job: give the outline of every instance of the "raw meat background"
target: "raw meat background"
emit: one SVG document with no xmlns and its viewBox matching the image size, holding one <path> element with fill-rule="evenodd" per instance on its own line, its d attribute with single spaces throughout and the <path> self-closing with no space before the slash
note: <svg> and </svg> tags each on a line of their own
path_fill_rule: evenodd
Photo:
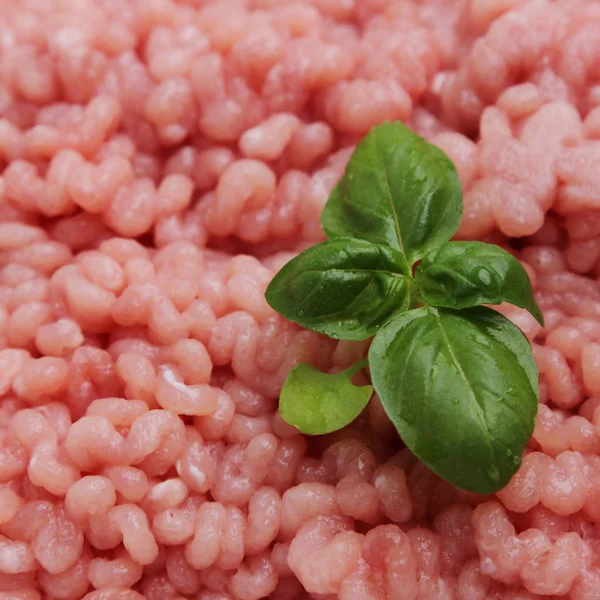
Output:
<svg viewBox="0 0 600 600">
<path fill-rule="evenodd" d="M 533 600 L 541 598 L 600 599 L 600 287 L 600 3 L 590 0 L 238 0 L 0 0 L 0 599 L 174 600 L 298 600 Z M 465 212 L 458 238 L 489 240 L 512 249 L 527 268 L 547 323 L 543 329 L 522 309 L 500 307 L 529 337 L 540 372 L 541 403 L 535 432 L 521 468 L 508 487 L 492 498 L 461 492 L 436 477 L 403 448 L 375 397 L 357 423 L 334 435 L 308 440 L 283 422 L 277 414 L 277 394 L 291 365 L 305 360 L 324 370 L 341 369 L 365 355 L 367 343 L 334 342 L 287 323 L 269 308 L 262 295 L 272 275 L 298 251 L 323 239 L 318 216 L 358 139 L 378 122 L 400 119 L 449 153 L 464 185 Z"/>
</svg>

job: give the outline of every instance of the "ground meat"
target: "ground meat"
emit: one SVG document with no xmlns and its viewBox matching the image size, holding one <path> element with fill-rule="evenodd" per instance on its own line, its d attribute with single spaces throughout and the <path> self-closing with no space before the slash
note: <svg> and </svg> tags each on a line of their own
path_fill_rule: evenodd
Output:
<svg viewBox="0 0 600 600">
<path fill-rule="evenodd" d="M 0 0 L 0 600 L 180 600 L 339 599 L 346 600 L 589 600 L 600 598 L 600 309 L 600 86 L 600 2 L 585 0 Z M 465 210 L 457 239 L 484 239 L 512 249 L 529 273 L 547 324 L 542 328 L 527 312 L 508 305 L 498 308 L 528 336 L 539 369 L 541 401 L 535 430 L 521 467 L 508 486 L 491 498 L 464 492 L 439 479 L 403 447 L 375 395 L 356 423 L 333 435 L 308 439 L 284 422 L 276 411 L 279 392 L 290 367 L 303 360 L 323 370 L 340 370 L 365 356 L 369 343 L 335 342 L 285 321 L 268 306 L 263 294 L 275 271 L 301 250 L 324 239 L 319 214 L 359 139 L 376 123 L 400 119 L 445 151 L 455 163 L 463 186 Z"/>
</svg>

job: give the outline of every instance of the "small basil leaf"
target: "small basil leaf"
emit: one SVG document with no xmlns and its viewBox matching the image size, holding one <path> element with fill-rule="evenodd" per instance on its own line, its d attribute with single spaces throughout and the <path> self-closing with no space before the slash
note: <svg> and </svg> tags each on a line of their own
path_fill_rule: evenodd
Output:
<svg viewBox="0 0 600 600">
<path fill-rule="evenodd" d="M 403 252 L 411 265 L 427 252 L 448 241 L 458 228 L 462 212 L 462 192 L 456 169 L 448 157 L 438 148 L 428 143 L 401 123 L 385 123 L 372 129 L 358 145 L 348 164 L 344 175 L 332 193 L 322 213 L 322 224 L 328 238 L 345 237 L 361 238 L 378 244 L 385 243 Z"/>
<path fill-rule="evenodd" d="M 406 444 L 429 468 L 451 483 L 464 489 L 483 494 L 493 493 L 506 485 L 521 464 L 521 457 L 533 431 L 538 399 L 537 371 L 528 342 L 520 330 L 507 319 L 492 309 L 480 307 L 457 311 L 424 307 L 398 316 L 381 329 L 372 343 L 369 354 L 372 382 L 388 415 Z"/>
<path fill-rule="evenodd" d="M 543 313 L 534 298 L 533 292 L 528 274 L 519 261 L 508 252 L 497 246 L 480 242 L 449 242 L 427 254 L 419 266 L 416 274 L 423 300 L 433 306 L 459 309 L 477 306 L 484 304 L 497 304 L 507 302 L 528 310 L 543 327 Z"/>
<path fill-rule="evenodd" d="M 311 435 L 321 435 L 341 429 L 357 418 L 367 404 L 373 392 L 371 385 L 357 387 L 350 381 L 353 375 L 365 366 L 366 361 L 361 361 L 344 372 L 333 374 L 323 373 L 304 363 L 295 365 L 288 375 L 281 390 L 279 408 L 281 417 L 288 423 L 298 428 L 301 432 Z"/>
<path fill-rule="evenodd" d="M 266 292 L 266 298 L 270 306 L 286 318 L 299 324 L 303 327 L 338 339 L 361 340 L 371 336 L 394 315 L 407 309 L 410 295 L 410 271 L 403 256 L 391 247 L 373 244 L 360 240 L 340 239 L 319 244 L 308 249 L 285 265 L 272 280 Z"/>
</svg>

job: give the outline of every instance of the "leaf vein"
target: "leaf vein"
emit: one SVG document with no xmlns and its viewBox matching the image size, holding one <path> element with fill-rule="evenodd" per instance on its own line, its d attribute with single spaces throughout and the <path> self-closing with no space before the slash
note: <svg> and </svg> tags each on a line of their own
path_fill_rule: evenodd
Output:
<svg viewBox="0 0 600 600">
<path fill-rule="evenodd" d="M 391 213 L 393 217 L 396 233 L 398 240 L 400 251 L 404 253 L 404 245 L 397 212 L 394 205 L 391 188 L 385 163 L 382 153 L 377 152 L 377 154 L 380 159 L 382 166 L 381 172 L 382 172 L 385 183 L 388 193 L 387 200 L 389 204 Z M 375 139 L 375 143 L 378 147 L 378 141 L 376 136 Z"/>
<path fill-rule="evenodd" d="M 465 383 L 477 409 L 477 414 L 479 415 L 479 419 L 488 436 L 487 442 L 492 456 L 495 456 L 496 453 L 493 446 L 489 440 L 489 438 L 496 439 L 490 430 L 486 420 L 486 413 L 484 408 L 477 398 L 477 396 L 456 354 L 439 315 L 437 311 L 432 313 L 434 316 L 442 333 L 444 340 L 446 343 L 451 357 L 459 374 Z"/>
</svg>

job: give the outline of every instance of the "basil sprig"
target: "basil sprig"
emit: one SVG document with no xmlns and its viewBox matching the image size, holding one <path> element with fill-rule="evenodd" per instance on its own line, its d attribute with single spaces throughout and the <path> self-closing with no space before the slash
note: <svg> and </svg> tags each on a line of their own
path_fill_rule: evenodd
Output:
<svg viewBox="0 0 600 600">
<path fill-rule="evenodd" d="M 543 315 L 535 300 L 526 270 L 512 255 L 499 247 L 479 242 L 449 242 L 458 227 L 462 212 L 462 193 L 456 170 L 446 155 L 399 123 L 386 123 L 376 127 L 360 142 L 321 216 L 328 241 L 308 249 L 284 266 L 265 292 L 268 303 L 287 319 L 336 339 L 363 340 L 374 336 L 368 355 L 372 385 L 403 441 L 429 468 L 456 486 L 487 495 L 504 487 L 521 465 L 521 457 L 533 431 L 538 401 L 538 375 L 529 344 L 520 330 L 500 313 L 481 305 L 507 302 L 526 309 L 543 325 Z M 358 416 L 373 394 L 371 386 L 355 387 L 350 378 L 367 364 L 363 360 L 342 373 L 324 374 L 303 363 L 292 368 L 280 394 L 280 413 L 285 420 L 307 434 L 325 434 L 345 426 Z"/>
</svg>

